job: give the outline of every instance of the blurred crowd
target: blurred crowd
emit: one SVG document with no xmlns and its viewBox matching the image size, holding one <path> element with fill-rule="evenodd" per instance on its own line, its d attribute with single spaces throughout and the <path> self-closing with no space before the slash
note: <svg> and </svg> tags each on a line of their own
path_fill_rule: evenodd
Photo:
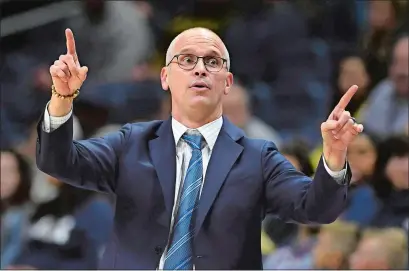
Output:
<svg viewBox="0 0 409 271">
<path fill-rule="evenodd" d="M 73 30 L 81 64 L 89 67 L 89 75 L 74 105 L 74 138 L 78 140 L 100 136 L 116 130 L 127 122 L 169 118 L 171 107 L 169 94 L 161 89 L 158 72 L 164 63 L 166 50 L 173 37 L 183 30 L 197 25 L 210 28 L 221 36 L 230 52 L 232 71 L 236 77 L 234 88 L 224 100 L 224 114 L 250 137 L 272 140 L 297 169 L 312 177 L 321 154 L 320 126 L 344 92 L 354 83 L 360 87 L 347 109 L 366 129 L 348 148 L 348 159 L 353 175 L 345 211 L 337 221 L 326 226 L 285 224 L 271 214 L 264 219 L 261 239 L 264 269 L 408 269 L 409 191 L 409 142 L 408 138 L 409 54 L 408 1 L 310 0 L 277 1 L 255 0 L 225 0 L 119 1 L 86 0 L 69 2 L 61 18 L 45 13 L 42 20 L 32 16 L 21 16 L 19 23 L 27 27 L 2 36 L 1 101 L 1 268 L 64 269 L 95 269 L 114 226 L 115 197 L 77 189 L 67 185 L 39 171 L 35 164 L 36 128 L 51 94 L 50 64 L 66 51 L 64 29 L 69 27 Z M 2 1 L 4 20 L 35 9 L 33 3 L 21 1 Z M 38 1 L 38 6 L 45 7 L 52 2 L 61 5 L 61 1 Z"/>
</svg>

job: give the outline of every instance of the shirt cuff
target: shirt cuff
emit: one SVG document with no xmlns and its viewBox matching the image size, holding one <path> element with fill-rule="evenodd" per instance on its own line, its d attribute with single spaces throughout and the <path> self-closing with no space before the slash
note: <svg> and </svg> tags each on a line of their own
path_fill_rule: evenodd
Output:
<svg viewBox="0 0 409 271">
<path fill-rule="evenodd" d="M 72 108 L 70 111 L 67 115 L 60 117 L 49 116 L 48 108 L 49 102 L 48 102 L 45 108 L 43 123 L 42 127 L 44 131 L 45 132 L 49 133 L 57 129 L 67 121 L 69 120 L 72 114 Z"/>
<path fill-rule="evenodd" d="M 326 162 L 324 157 L 322 157 L 324 166 L 330 176 L 335 179 L 335 181 L 339 184 L 344 184 L 345 182 L 345 178 L 347 170 L 347 164 L 346 162 L 345 168 L 340 171 L 332 171 L 328 166 Z"/>
</svg>

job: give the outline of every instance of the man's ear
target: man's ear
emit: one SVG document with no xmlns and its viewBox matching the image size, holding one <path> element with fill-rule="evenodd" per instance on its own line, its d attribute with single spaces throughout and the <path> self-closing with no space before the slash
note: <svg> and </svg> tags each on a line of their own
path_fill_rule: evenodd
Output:
<svg viewBox="0 0 409 271">
<path fill-rule="evenodd" d="M 169 90 L 168 76 L 168 72 L 166 67 L 163 67 L 161 70 L 160 76 L 161 78 L 161 83 L 163 90 L 167 91 L 168 90 Z"/>
<path fill-rule="evenodd" d="M 233 84 L 234 79 L 233 78 L 233 74 L 230 72 L 229 71 L 226 79 L 225 82 L 225 87 L 224 94 L 227 95 L 229 93 L 231 88 Z"/>
</svg>

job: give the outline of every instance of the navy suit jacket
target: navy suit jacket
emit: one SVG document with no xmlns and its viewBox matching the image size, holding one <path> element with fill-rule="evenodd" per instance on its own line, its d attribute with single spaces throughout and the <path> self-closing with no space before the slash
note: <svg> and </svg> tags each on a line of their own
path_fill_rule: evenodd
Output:
<svg viewBox="0 0 409 271">
<path fill-rule="evenodd" d="M 261 243 L 261 223 L 266 213 L 276 214 L 284 220 L 300 223 L 329 223 L 334 221 L 344 209 L 350 174 L 349 170 L 346 175 L 346 185 L 339 185 L 327 172 L 321 160 L 313 180 L 299 172 L 278 152 L 273 142 L 247 138 L 242 131 L 225 118 L 214 148 L 208 167 L 197 213 L 195 218 L 194 263 L 196 269 L 262 269 Z M 38 126 L 37 165 L 40 170 L 60 180 L 77 187 L 115 194 L 117 199 L 114 229 L 101 263 L 101 268 L 114 269 L 155 269 L 167 244 L 174 201 L 176 166 L 176 150 L 172 131 L 171 120 L 126 124 L 118 131 L 101 138 L 73 142 L 72 136 L 73 132 L 72 118 L 52 133 L 43 132 L 41 121 Z"/>
</svg>

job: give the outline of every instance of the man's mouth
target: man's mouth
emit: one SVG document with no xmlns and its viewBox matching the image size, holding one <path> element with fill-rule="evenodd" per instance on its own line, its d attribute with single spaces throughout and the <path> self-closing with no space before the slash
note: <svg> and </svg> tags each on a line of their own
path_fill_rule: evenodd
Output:
<svg viewBox="0 0 409 271">
<path fill-rule="evenodd" d="M 195 82 L 197 83 L 193 83 L 191 86 L 191 88 L 198 89 L 198 90 L 202 90 L 209 89 L 209 85 L 204 82 Z"/>
</svg>

